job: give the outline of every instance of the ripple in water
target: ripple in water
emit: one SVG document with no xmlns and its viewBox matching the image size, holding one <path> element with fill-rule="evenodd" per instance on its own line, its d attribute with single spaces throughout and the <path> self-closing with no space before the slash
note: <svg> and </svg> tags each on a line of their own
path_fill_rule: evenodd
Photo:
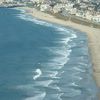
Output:
<svg viewBox="0 0 100 100">
<path fill-rule="evenodd" d="M 36 24 L 45 26 L 49 28 L 50 26 L 55 32 L 55 34 L 57 34 L 61 36 L 60 38 L 54 39 L 56 40 L 52 42 L 55 43 L 56 43 L 55 47 L 53 46 L 42 47 L 42 49 L 52 55 L 49 59 L 45 60 L 46 61 L 38 62 L 34 67 L 34 71 L 32 71 L 33 75 L 33 83 L 31 86 L 32 89 L 25 88 L 27 92 L 31 90 L 33 90 L 33 96 L 31 96 L 25 99 L 26 100 L 96 100 L 95 97 L 96 96 L 92 97 L 93 93 L 87 90 L 90 88 L 93 88 L 91 87 L 87 87 L 87 84 L 83 81 L 86 81 L 87 82 L 88 78 L 92 77 L 88 75 L 87 76 L 85 75 L 90 73 L 86 73 L 86 67 L 90 64 L 86 63 L 84 63 L 84 61 L 86 62 L 85 55 L 89 56 L 87 50 L 84 49 L 82 52 L 81 47 L 82 46 L 78 47 L 77 43 L 81 45 L 85 45 L 83 41 L 76 39 L 79 38 L 76 32 L 81 33 L 77 31 L 70 28 L 66 28 L 48 23 L 40 20 L 35 19 L 30 16 L 24 14 L 20 14 L 16 17 L 18 17 L 26 21 L 30 21 Z M 74 54 L 72 53 L 75 52 Z M 84 51 L 84 55 L 83 53 Z M 73 43 L 75 44 L 72 44 Z M 39 67 L 40 66 L 42 67 Z"/>
</svg>

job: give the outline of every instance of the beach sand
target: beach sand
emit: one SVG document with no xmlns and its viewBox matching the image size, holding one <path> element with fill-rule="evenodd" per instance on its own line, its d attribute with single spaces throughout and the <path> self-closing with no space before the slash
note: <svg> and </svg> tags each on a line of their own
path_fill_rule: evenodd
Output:
<svg viewBox="0 0 100 100">
<path fill-rule="evenodd" d="M 61 20 L 56 18 L 53 16 L 37 10 L 33 8 L 34 9 L 25 7 L 24 8 L 20 8 L 26 10 L 26 12 L 32 15 L 32 16 L 37 18 L 43 20 L 50 22 L 56 23 L 64 26 L 69 26 L 75 29 L 77 29 L 81 31 L 86 33 L 88 37 L 88 41 L 89 51 L 92 61 L 93 69 L 93 75 L 98 87 L 100 88 L 100 53 L 99 55 L 100 51 L 100 29 L 95 28 L 91 27 L 78 24 L 68 21 Z M 99 94 L 100 96 L 100 93 Z"/>
</svg>

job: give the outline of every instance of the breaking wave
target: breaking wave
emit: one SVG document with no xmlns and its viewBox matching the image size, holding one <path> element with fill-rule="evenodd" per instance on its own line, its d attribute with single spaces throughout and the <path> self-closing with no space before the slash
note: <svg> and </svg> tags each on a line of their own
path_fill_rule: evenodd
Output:
<svg viewBox="0 0 100 100">
<path fill-rule="evenodd" d="M 70 98 L 70 100 L 92 100 L 92 96 L 91 98 L 92 93 L 90 93 L 89 99 L 83 98 L 86 96 L 85 90 L 86 92 L 89 90 L 86 90 L 87 86 L 81 86 L 83 81 L 87 76 L 85 74 L 87 69 L 86 68 L 88 64 L 87 65 L 85 64 L 86 60 L 84 55 L 83 54 L 79 54 L 82 55 L 83 59 L 78 59 L 78 57 L 76 57 L 76 54 L 81 53 L 81 49 L 79 47 L 79 52 L 77 52 L 73 50 L 74 47 L 78 47 L 76 45 L 78 44 L 74 43 L 73 44 L 73 40 L 77 39 L 78 36 L 76 35 L 77 33 L 78 32 L 73 29 L 67 28 L 57 25 L 40 20 L 38 20 L 35 18 L 26 14 L 20 14 L 16 16 L 26 21 L 30 21 L 36 24 L 45 26 L 49 28 L 50 26 L 55 32 L 55 34 L 57 34 L 62 37 L 60 37 L 56 39 L 52 42 L 57 44 L 57 46 L 43 47 L 41 48 L 45 51 L 52 55 L 50 58 L 43 62 L 39 62 L 34 65 L 34 68 L 32 72 L 33 86 L 32 84 L 31 88 L 34 88 L 33 91 L 37 91 L 37 93 L 32 92 L 34 96 L 31 96 L 27 98 L 24 99 L 27 100 L 66 100 L 66 98 Z M 86 52 L 85 53 L 88 57 L 87 51 L 82 49 L 82 52 Z M 75 58 L 74 60 L 73 57 L 74 54 L 72 55 L 73 52 L 75 52 Z M 26 91 L 28 91 L 31 89 L 27 89 L 26 87 Z M 80 43 L 80 44 L 84 42 L 79 41 Z M 41 68 L 39 67 L 37 66 L 41 66 Z M 75 99 L 72 98 L 76 97 L 75 98 Z M 74 62 L 75 64 L 72 63 Z M 77 40 L 76 41 L 77 43 Z M 76 60 L 78 61 L 75 61 Z M 67 77 L 69 78 L 66 78 Z"/>
</svg>

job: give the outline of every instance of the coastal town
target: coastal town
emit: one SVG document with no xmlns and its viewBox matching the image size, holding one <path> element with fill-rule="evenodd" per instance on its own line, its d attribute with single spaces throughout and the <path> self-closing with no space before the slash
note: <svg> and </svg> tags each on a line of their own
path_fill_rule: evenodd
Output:
<svg viewBox="0 0 100 100">
<path fill-rule="evenodd" d="M 1 92 L 0 99 L 5 100 L 5 98 L 9 98 L 9 100 L 18 100 L 21 98 L 27 100 L 45 100 L 53 100 L 57 99 L 62 100 L 70 99 L 75 100 L 100 100 L 100 54 L 99 56 L 100 50 L 100 0 L 0 0 L 0 39 L 1 47 L 0 51 L 1 57 L 0 63 L 1 65 L 0 69 L 2 73 L 1 73 L 1 79 L 0 84 L 1 88 Z M 6 78 L 7 74 L 9 77 Z M 3 72 L 6 71 L 6 73 Z"/>
<path fill-rule="evenodd" d="M 98 23 L 99 25 L 100 21 L 100 1 L 98 0 L 93 1 L 91 0 L 0 0 L 0 7 L 15 7 L 24 6 L 28 6 L 32 8 L 33 7 L 34 9 L 34 7 L 43 12 L 49 12 L 55 14 L 59 14 L 65 17 L 73 15 L 72 16 L 82 19 L 83 19 L 94 22 L 94 23 Z"/>
</svg>

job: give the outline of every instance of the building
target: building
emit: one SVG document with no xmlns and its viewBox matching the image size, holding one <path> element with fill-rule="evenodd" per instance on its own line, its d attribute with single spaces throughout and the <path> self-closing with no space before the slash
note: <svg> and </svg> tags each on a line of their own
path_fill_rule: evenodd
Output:
<svg viewBox="0 0 100 100">
<path fill-rule="evenodd" d="M 63 3 L 67 3 L 67 0 L 59 0 Z"/>
<path fill-rule="evenodd" d="M 4 0 L 7 2 L 13 2 L 15 0 Z"/>
<path fill-rule="evenodd" d="M 6 1 L 4 0 L 0 0 L 0 4 L 1 4 Z"/>
<path fill-rule="evenodd" d="M 0 0 L 0 3 L 7 2 L 13 2 L 15 0 Z"/>
<path fill-rule="evenodd" d="M 56 4 L 53 8 L 53 12 L 56 13 L 60 12 L 61 10 L 64 6 L 63 4 Z"/>
<path fill-rule="evenodd" d="M 99 23 L 100 23 L 100 15 L 96 16 L 94 16 L 92 17 L 92 21 Z"/>
<path fill-rule="evenodd" d="M 33 3 L 37 2 L 35 3 L 43 3 L 45 1 L 43 0 L 29 0 L 32 1 Z"/>
<path fill-rule="evenodd" d="M 52 7 L 47 4 L 41 4 L 40 9 L 40 11 L 51 11 L 52 9 Z"/>
</svg>

